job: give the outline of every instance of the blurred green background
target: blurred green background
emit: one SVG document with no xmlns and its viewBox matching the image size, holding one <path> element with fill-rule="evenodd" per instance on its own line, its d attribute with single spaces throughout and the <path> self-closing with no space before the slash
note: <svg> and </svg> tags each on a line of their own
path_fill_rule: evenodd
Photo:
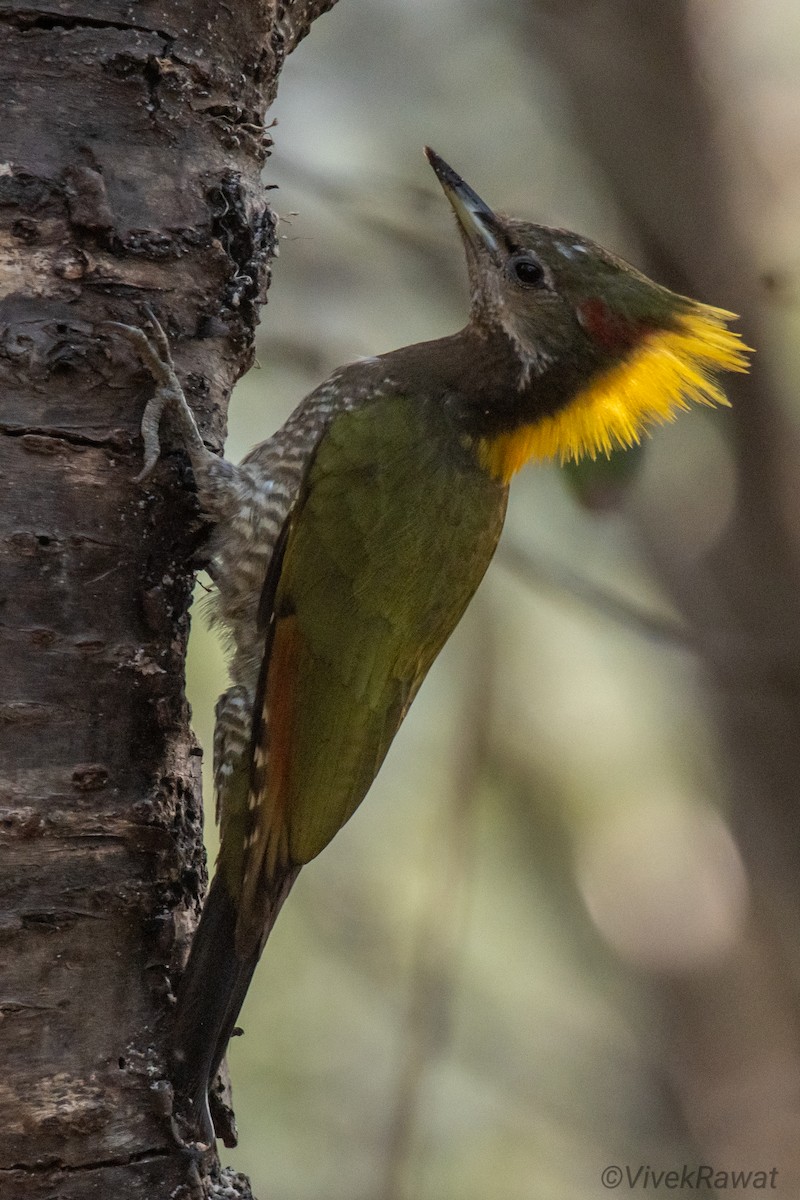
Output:
<svg viewBox="0 0 800 1200">
<path fill-rule="evenodd" d="M 796 359 L 800 94 L 800 9 L 795 0 L 524 2 L 517 0 L 340 0 L 286 64 L 275 108 L 275 149 L 266 170 L 283 238 L 252 371 L 232 397 L 227 455 L 234 460 L 276 428 L 302 396 L 341 362 L 455 331 L 467 317 L 466 271 L 452 216 L 420 151 L 427 141 L 499 210 L 586 233 L 671 285 L 742 312 L 744 337 L 760 350 L 758 373 L 732 391 L 732 411 L 695 411 L 651 436 L 630 479 L 565 477 L 556 466 L 529 467 L 515 482 L 503 545 L 473 605 L 431 673 L 367 801 L 327 851 L 301 875 L 259 967 L 230 1056 L 241 1146 L 225 1158 L 249 1174 L 260 1200 L 586 1200 L 608 1194 L 599 1177 L 605 1165 L 778 1170 L 779 1196 L 799 1195 L 796 781 L 800 655 L 794 610 L 797 518 L 792 373 Z M 209 768 L 214 701 L 226 684 L 222 652 L 196 609 L 190 656 L 190 699 Z"/>
</svg>

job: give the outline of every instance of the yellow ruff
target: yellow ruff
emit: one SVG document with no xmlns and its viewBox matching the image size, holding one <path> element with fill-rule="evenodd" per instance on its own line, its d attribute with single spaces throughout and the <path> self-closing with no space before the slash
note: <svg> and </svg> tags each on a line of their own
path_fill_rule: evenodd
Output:
<svg viewBox="0 0 800 1200">
<path fill-rule="evenodd" d="M 699 304 L 677 318 L 676 328 L 650 332 L 628 357 L 591 382 L 562 411 L 507 433 L 480 439 L 477 446 L 479 460 L 487 471 L 506 482 L 530 459 L 578 460 L 637 444 L 648 427 L 674 420 L 680 411 L 687 410 L 693 402 L 709 406 L 730 404 L 713 376 L 717 370 L 748 371 L 747 346 L 725 323 L 736 316 L 722 309 Z"/>
</svg>

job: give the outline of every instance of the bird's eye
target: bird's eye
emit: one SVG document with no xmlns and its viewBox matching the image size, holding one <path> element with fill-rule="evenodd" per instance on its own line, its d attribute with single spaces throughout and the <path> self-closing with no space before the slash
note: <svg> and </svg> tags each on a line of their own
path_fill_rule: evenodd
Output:
<svg viewBox="0 0 800 1200">
<path fill-rule="evenodd" d="M 541 287 L 545 282 L 545 272 L 543 266 L 536 259 L 526 255 L 521 255 L 511 260 L 509 264 L 509 273 L 515 282 L 525 287 Z"/>
</svg>

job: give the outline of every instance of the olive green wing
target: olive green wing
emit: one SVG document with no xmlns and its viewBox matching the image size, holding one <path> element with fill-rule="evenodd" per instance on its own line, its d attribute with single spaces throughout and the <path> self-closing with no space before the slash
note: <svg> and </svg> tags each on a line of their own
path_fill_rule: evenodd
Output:
<svg viewBox="0 0 800 1200">
<path fill-rule="evenodd" d="M 349 818 L 366 793 L 423 678 L 463 612 L 491 559 L 502 525 L 507 491 L 484 473 L 458 441 L 441 412 L 400 397 L 383 397 L 335 417 L 317 449 L 302 495 L 291 518 L 271 619 L 271 653 L 264 669 L 254 744 L 250 802 L 252 817 L 246 852 L 244 893 L 253 892 L 287 868 L 313 859 Z"/>
</svg>

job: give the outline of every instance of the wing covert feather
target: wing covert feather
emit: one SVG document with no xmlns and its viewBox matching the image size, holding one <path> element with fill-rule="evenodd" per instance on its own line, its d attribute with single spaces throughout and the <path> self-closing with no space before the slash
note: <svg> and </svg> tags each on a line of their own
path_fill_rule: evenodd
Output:
<svg viewBox="0 0 800 1200">
<path fill-rule="evenodd" d="M 278 676 L 286 670 L 286 655 L 273 657 L 267 670 L 266 704 L 279 707 L 280 717 L 269 737 L 266 794 L 255 798 L 271 825 L 270 843 L 284 846 L 291 864 L 303 864 L 318 854 L 355 810 L 368 789 L 424 676 L 463 612 L 491 559 L 505 514 L 506 489 L 483 473 L 459 444 L 442 413 L 394 395 L 336 416 L 318 448 L 288 532 L 273 616 L 277 628 L 292 619 L 291 680 Z M 274 855 L 260 852 L 262 871 Z"/>
</svg>

